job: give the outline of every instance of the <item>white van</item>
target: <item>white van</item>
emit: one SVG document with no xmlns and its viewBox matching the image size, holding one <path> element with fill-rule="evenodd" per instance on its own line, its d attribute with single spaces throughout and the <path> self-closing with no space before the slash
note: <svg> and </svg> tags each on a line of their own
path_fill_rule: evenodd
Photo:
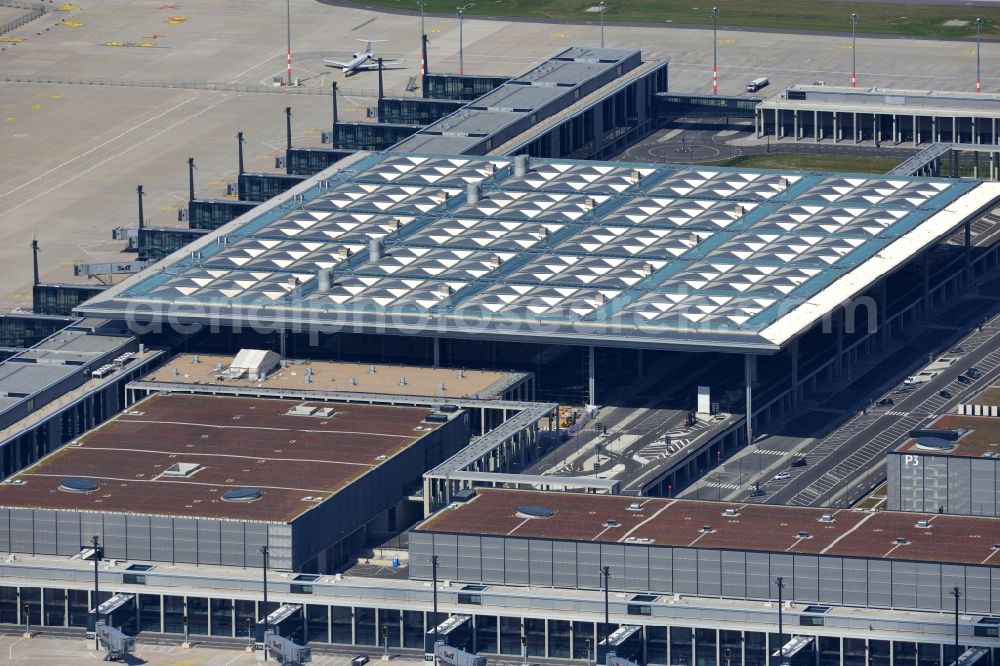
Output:
<svg viewBox="0 0 1000 666">
<path fill-rule="evenodd" d="M 755 92 L 765 87 L 769 84 L 769 80 L 765 77 L 760 77 L 748 82 L 746 87 L 748 92 Z"/>
</svg>

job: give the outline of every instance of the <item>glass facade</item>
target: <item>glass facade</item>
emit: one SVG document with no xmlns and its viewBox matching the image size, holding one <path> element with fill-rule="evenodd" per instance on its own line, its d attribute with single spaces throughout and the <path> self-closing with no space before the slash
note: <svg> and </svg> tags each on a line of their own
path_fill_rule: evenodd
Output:
<svg viewBox="0 0 1000 666">
<path fill-rule="evenodd" d="M 341 150 L 321 148 L 304 148 L 294 147 L 290 150 L 286 150 L 286 170 L 289 175 L 311 176 L 327 168 L 338 161 L 352 154 L 353 150 Z"/>
<path fill-rule="evenodd" d="M 334 147 L 343 150 L 385 150 L 415 133 L 420 128 L 412 125 L 400 125 L 365 123 L 338 123 L 336 127 Z"/>
<path fill-rule="evenodd" d="M 236 636 L 252 636 L 253 628 L 258 619 L 256 605 L 256 601 L 246 600 L 235 600 Z"/>
<path fill-rule="evenodd" d="M 37 314 L 65 316 L 72 316 L 72 309 L 101 293 L 106 287 L 100 286 L 41 283 L 33 286 L 33 312 Z"/>
<path fill-rule="evenodd" d="M 402 611 L 403 631 L 403 647 L 420 649 L 424 649 L 424 638 L 426 630 L 424 624 L 424 613 L 420 611 Z"/>
<path fill-rule="evenodd" d="M 45 589 L 43 592 L 43 601 L 44 623 L 48 626 L 64 626 L 66 617 L 66 593 L 64 589 Z"/>
<path fill-rule="evenodd" d="M 87 623 L 87 616 L 90 610 L 89 599 L 89 592 L 82 590 L 67 590 L 68 620 L 68 626 L 73 627 L 85 627 Z"/>
<path fill-rule="evenodd" d="M 231 600 L 227 599 L 211 599 L 210 603 L 211 611 L 211 636 L 233 636 L 233 604 Z"/>
<path fill-rule="evenodd" d="M 21 313 L 0 315 L 0 347 L 8 347 L 25 348 L 33 346 L 43 339 L 64 328 L 72 321 L 43 317 L 39 317 L 29 313 L 22 314 Z"/>
<path fill-rule="evenodd" d="M 187 597 L 187 613 L 189 629 L 190 634 L 199 635 L 208 635 L 209 631 L 209 608 L 208 599 L 203 597 Z"/>
<path fill-rule="evenodd" d="M 465 102 L 415 98 L 384 98 L 378 101 L 378 118 L 380 123 L 408 124 L 413 125 L 427 125 L 449 115 L 463 106 Z"/>
<path fill-rule="evenodd" d="M 671 626 L 636 622 L 642 629 L 619 646 L 643 666 L 762 666 L 777 663 L 778 634 L 715 628 Z M 381 649 L 385 630 L 390 650 L 402 648 L 422 650 L 427 630 L 433 626 L 429 612 L 391 608 L 335 606 L 309 603 L 283 625 L 280 633 L 298 642 L 365 646 Z M 263 603 L 250 600 L 130 592 L 135 601 L 115 611 L 114 622 L 130 635 L 136 632 L 183 634 L 186 613 L 190 635 L 244 639 L 263 614 Z M 559 619 L 486 614 L 473 615 L 466 644 L 479 654 L 521 657 L 525 650 L 529 659 L 571 659 L 596 663 L 596 639 L 604 636 L 603 624 Z M 791 666 L 942 666 L 954 662 L 954 647 L 950 640 L 934 643 L 848 638 L 818 634 L 788 660 Z M 33 626 L 85 627 L 90 604 L 88 591 L 59 588 L 0 586 L 0 624 L 23 625 L 25 603 Z M 976 666 L 1000 666 L 994 649 Z M 811 636 L 796 625 L 783 634 L 786 643 L 794 636 Z M 111 597 L 117 590 L 107 589 L 101 592 L 102 601 Z M 269 602 L 272 612 L 284 602 Z M 438 619 L 442 621 L 448 616 L 441 612 Z M 609 634 L 619 626 L 611 624 Z"/>
<path fill-rule="evenodd" d="M 756 107 L 761 100 L 756 98 L 716 96 L 710 95 L 691 95 L 671 93 L 661 93 L 656 96 L 654 107 L 658 121 L 668 121 L 677 117 L 698 116 L 727 116 L 731 118 L 754 118 Z"/>
<path fill-rule="evenodd" d="M 307 639 L 312 642 L 321 642 L 326 643 L 330 642 L 329 625 L 329 607 L 321 605 L 316 605 L 310 604 L 306 606 L 306 627 Z"/>
<path fill-rule="evenodd" d="M 548 658 L 571 658 L 571 622 L 564 620 L 548 620 Z"/>
<path fill-rule="evenodd" d="M 138 253 L 140 259 L 157 260 L 181 248 L 204 235 L 207 230 L 200 229 L 143 228 L 138 235 Z"/>
<path fill-rule="evenodd" d="M 252 199 L 245 201 L 194 201 L 189 204 L 188 222 L 190 229 L 200 229 L 211 230 L 220 227 L 252 209 L 256 205 Z"/>
<path fill-rule="evenodd" d="M 238 176 L 238 198 L 240 202 L 263 202 L 288 190 L 305 180 L 305 176 L 274 173 L 251 173 L 245 172 Z M 196 228 L 193 223 L 189 223 L 189 227 Z"/>
<path fill-rule="evenodd" d="M 423 77 L 422 85 L 423 97 L 427 99 L 472 101 L 485 95 L 509 80 L 507 77 L 445 74 L 428 74 Z"/>
</svg>

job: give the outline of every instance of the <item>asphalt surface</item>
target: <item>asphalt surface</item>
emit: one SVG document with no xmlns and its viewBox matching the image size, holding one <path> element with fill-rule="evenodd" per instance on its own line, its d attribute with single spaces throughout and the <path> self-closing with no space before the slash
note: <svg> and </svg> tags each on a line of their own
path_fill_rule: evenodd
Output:
<svg viewBox="0 0 1000 666">
<path fill-rule="evenodd" d="M 902 349 L 884 358 L 869 360 L 855 369 L 856 380 L 805 408 L 788 421 L 767 427 L 771 434 L 766 434 L 684 492 L 681 496 L 704 499 L 812 506 L 851 504 L 879 484 L 884 476 L 884 454 L 906 440 L 909 431 L 949 411 L 956 404 L 1000 379 L 1000 317 L 991 318 L 979 331 L 976 326 L 990 307 L 1000 310 L 1000 298 L 968 296 L 937 315 L 933 322 L 917 332 L 912 342 L 904 344 Z M 961 346 L 962 354 L 939 354 L 934 357 L 955 357 L 955 363 L 910 393 L 897 393 L 900 370 L 922 357 L 933 343 L 945 351 Z M 892 398 L 894 405 L 881 407 L 870 405 L 858 411 L 843 406 L 860 395 L 870 396 L 872 404 L 883 398 Z M 970 384 L 959 383 L 956 377 L 975 366 L 984 374 Z M 847 420 L 826 435 L 811 437 L 799 435 L 799 431 L 823 433 L 831 423 Z M 790 467 L 791 461 L 802 457 L 807 461 L 805 467 Z M 757 497 L 750 495 L 758 481 L 765 495 Z M 939 395 L 944 389 L 952 393 L 951 399 Z M 878 386 L 888 386 L 885 391 L 872 392 Z M 865 387 L 869 392 L 860 394 L 857 386 Z M 780 473 L 787 473 L 789 478 L 774 478 Z M 971 326 L 972 332 L 960 338 Z"/>
</svg>

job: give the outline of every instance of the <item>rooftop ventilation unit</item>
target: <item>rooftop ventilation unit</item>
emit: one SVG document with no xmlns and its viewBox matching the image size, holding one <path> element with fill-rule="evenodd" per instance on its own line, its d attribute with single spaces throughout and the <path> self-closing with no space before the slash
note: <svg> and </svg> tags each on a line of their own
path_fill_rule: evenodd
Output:
<svg viewBox="0 0 1000 666">
<path fill-rule="evenodd" d="M 463 369 L 459 369 L 456 371 L 456 375 L 458 379 L 464 379 L 465 377 L 465 370 Z"/>
<path fill-rule="evenodd" d="M 189 478 L 203 469 L 202 465 L 195 463 L 175 463 L 162 472 L 160 476 L 172 478 Z"/>
<path fill-rule="evenodd" d="M 607 519 L 605 522 L 605 526 L 610 527 L 615 527 L 620 526 L 620 524 L 618 520 L 614 519 Z"/>
<path fill-rule="evenodd" d="M 926 519 L 922 519 L 917 521 L 915 527 L 922 529 L 927 529 L 931 527 L 930 521 Z"/>
<path fill-rule="evenodd" d="M 714 530 L 712 526 L 708 524 L 706 524 L 702 526 L 701 531 L 704 533 L 710 533 L 714 532 Z"/>
<path fill-rule="evenodd" d="M 438 407 L 438 411 L 445 413 L 449 413 L 448 414 L 457 412 L 460 408 L 456 405 L 452 404 L 443 404 Z"/>
<path fill-rule="evenodd" d="M 811 536 L 809 532 L 804 530 L 800 530 L 797 535 L 799 539 L 804 539 L 811 538 Z"/>
<path fill-rule="evenodd" d="M 900 537 L 896 537 L 895 542 L 895 544 L 900 545 L 904 545 L 909 543 L 907 537 L 901 536 Z"/>
<path fill-rule="evenodd" d="M 262 490 L 258 488 L 242 488 L 225 491 L 222 496 L 223 501 L 236 502 L 251 502 L 256 501 L 262 498 L 263 494 Z"/>
<path fill-rule="evenodd" d="M 828 513 L 822 514 L 818 520 L 818 522 L 829 523 L 834 522 L 834 518 L 832 514 Z"/>
<path fill-rule="evenodd" d="M 374 238 L 369 241 L 369 257 L 372 263 L 376 263 L 382 259 L 384 254 L 384 248 L 382 238 Z"/>
<path fill-rule="evenodd" d="M 446 414 L 438 413 L 433 413 L 426 416 L 423 420 L 430 423 L 444 423 L 448 421 L 450 417 Z"/>
<path fill-rule="evenodd" d="M 722 514 L 725 517 L 737 517 L 739 514 L 736 508 L 726 508 Z"/>
<path fill-rule="evenodd" d="M 513 175 L 516 177 L 523 177 L 527 175 L 528 169 L 528 156 L 524 154 L 514 155 L 513 170 Z"/>
<path fill-rule="evenodd" d="M 627 510 L 632 511 L 641 511 L 642 509 L 642 504 L 639 502 L 633 502 L 628 505 Z"/>
<path fill-rule="evenodd" d="M 91 479 L 70 477 L 62 479 L 58 488 L 61 492 L 86 493 L 98 490 L 98 483 Z"/>
<path fill-rule="evenodd" d="M 540 519 L 545 519 L 553 517 L 555 514 L 555 510 L 548 507 L 536 505 L 522 505 L 517 508 L 516 516 L 523 518 Z"/>
</svg>

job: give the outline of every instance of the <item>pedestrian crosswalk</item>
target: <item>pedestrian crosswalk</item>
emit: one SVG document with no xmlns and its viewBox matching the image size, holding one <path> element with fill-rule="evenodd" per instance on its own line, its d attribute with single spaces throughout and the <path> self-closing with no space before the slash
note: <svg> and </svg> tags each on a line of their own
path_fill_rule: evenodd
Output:
<svg viewBox="0 0 1000 666">
<path fill-rule="evenodd" d="M 704 483 L 705 486 L 733 490 L 737 490 L 741 487 L 737 484 L 733 483 L 728 483 L 712 481 L 708 481 Z"/>
<path fill-rule="evenodd" d="M 763 449 L 757 449 L 757 453 L 765 455 L 784 456 L 789 453 L 786 451 L 782 451 Z"/>
</svg>

